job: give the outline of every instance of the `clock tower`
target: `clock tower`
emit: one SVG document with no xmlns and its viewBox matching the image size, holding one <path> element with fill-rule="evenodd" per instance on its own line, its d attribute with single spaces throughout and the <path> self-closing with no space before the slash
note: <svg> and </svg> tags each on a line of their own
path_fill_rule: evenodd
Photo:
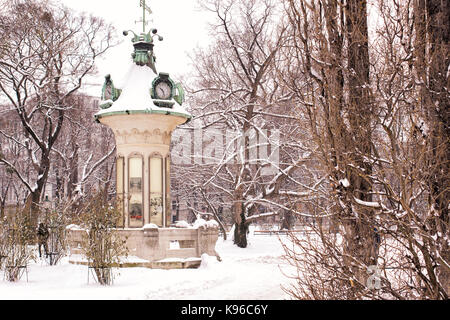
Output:
<svg viewBox="0 0 450 320">
<path fill-rule="evenodd" d="M 156 29 L 151 29 L 148 33 L 137 34 L 130 30 L 122 32 L 127 37 L 131 32 L 134 51 L 131 56 L 131 65 L 122 88 L 117 88 L 110 74 L 106 76 L 102 91 L 101 110 L 95 114 L 96 121 L 108 126 L 112 129 L 115 135 L 117 150 L 117 195 L 123 214 L 123 226 L 129 228 L 139 228 L 149 224 L 153 224 L 159 227 L 168 227 L 172 222 L 170 194 L 170 144 L 172 132 L 177 126 L 185 123 L 191 119 L 191 115 L 183 108 L 184 92 L 182 85 L 174 81 L 168 73 L 157 72 L 154 50 L 154 39 L 163 40 Z"/>
<path fill-rule="evenodd" d="M 175 224 L 171 210 L 170 183 L 170 146 L 172 133 L 177 127 L 189 121 L 192 115 L 184 109 L 184 91 L 182 85 L 174 81 L 168 73 L 157 71 L 154 50 L 154 39 L 163 40 L 156 29 L 145 32 L 145 12 L 151 13 L 144 0 L 140 0 L 143 11 L 143 32 L 138 34 L 130 30 L 123 32 L 124 36 L 132 35 L 133 52 L 129 61 L 130 67 L 122 85 L 117 86 L 110 75 L 106 75 L 101 95 L 100 109 L 95 115 L 96 121 L 111 128 L 114 133 L 117 148 L 116 163 L 116 203 L 123 216 L 115 229 L 126 241 L 130 254 L 139 258 L 141 262 L 127 264 L 127 266 L 140 266 L 156 268 L 188 268 L 200 266 L 201 254 L 216 255 L 215 246 L 218 236 L 218 225 L 216 221 L 198 221 L 192 226 L 183 223 Z M 69 229 L 70 246 L 76 252 L 82 238 L 87 235 L 84 230 L 76 229 Z"/>
</svg>

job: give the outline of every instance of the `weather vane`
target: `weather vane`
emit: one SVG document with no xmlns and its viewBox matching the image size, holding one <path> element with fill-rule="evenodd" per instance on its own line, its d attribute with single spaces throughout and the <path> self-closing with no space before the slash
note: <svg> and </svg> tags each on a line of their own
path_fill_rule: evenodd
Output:
<svg viewBox="0 0 450 320">
<path fill-rule="evenodd" d="M 149 6 L 147 6 L 145 0 L 140 0 L 140 5 L 143 9 L 143 15 L 142 20 L 134 22 L 142 22 L 143 26 L 143 32 L 139 35 L 131 30 L 127 30 L 123 31 L 123 35 L 126 36 L 131 32 L 134 36 L 132 39 L 133 45 L 135 50 L 132 54 L 133 61 L 138 65 L 148 65 L 156 74 L 157 72 L 155 65 L 156 59 L 154 55 L 153 50 L 154 45 L 153 40 L 154 37 L 158 37 L 159 42 L 163 40 L 163 37 L 159 35 L 157 29 L 151 28 L 149 32 L 146 34 L 145 27 L 148 21 L 146 19 L 146 11 L 150 14 L 152 14 L 152 11 Z"/>
<path fill-rule="evenodd" d="M 144 0 L 140 0 L 140 7 L 144 8 L 143 9 L 143 15 L 142 20 L 136 21 L 135 22 L 137 23 L 142 22 L 143 26 L 143 33 L 145 33 L 145 27 L 148 23 L 148 21 L 146 19 L 146 11 L 150 14 L 152 14 L 152 11 L 150 7 L 146 5 L 146 1 Z"/>
</svg>

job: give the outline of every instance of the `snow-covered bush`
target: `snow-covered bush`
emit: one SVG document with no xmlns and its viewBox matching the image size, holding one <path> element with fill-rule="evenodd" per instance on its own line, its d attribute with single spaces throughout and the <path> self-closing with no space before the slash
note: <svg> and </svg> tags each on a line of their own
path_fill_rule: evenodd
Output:
<svg viewBox="0 0 450 320">
<path fill-rule="evenodd" d="M 42 223 L 48 231 L 49 237 L 48 235 L 47 246 L 45 256 L 47 258 L 50 265 L 56 265 L 60 260 L 65 255 L 67 246 L 66 239 L 66 227 L 68 223 L 68 217 L 66 213 L 63 209 L 56 209 L 51 211 L 46 211 L 41 219 Z"/>
<path fill-rule="evenodd" d="M 83 214 L 82 221 L 83 226 L 86 230 L 86 234 L 82 242 L 82 250 L 89 263 L 89 267 L 93 269 L 97 281 L 103 285 L 110 285 L 113 280 L 112 268 L 120 263 L 120 257 L 128 256 L 128 250 L 126 246 L 126 239 L 122 238 L 115 230 L 117 223 L 122 217 L 121 213 L 116 207 L 111 205 L 104 201 L 104 196 L 100 193 L 93 197 L 86 206 Z"/>
<path fill-rule="evenodd" d="M 10 219 L 4 219 L 1 221 L 0 232 L 0 244 L 2 259 L 2 263 L 6 278 L 9 281 L 14 282 L 20 279 L 28 264 L 34 257 L 33 243 L 34 235 L 30 226 L 30 216 L 21 210 L 18 210 L 14 216 Z"/>
<path fill-rule="evenodd" d="M 6 228 L 3 227 L 6 225 L 6 217 L 4 217 L 0 222 L 0 269 L 1 271 L 3 267 L 3 263 L 6 257 L 7 249 L 6 240 L 5 242 L 6 234 Z"/>
</svg>

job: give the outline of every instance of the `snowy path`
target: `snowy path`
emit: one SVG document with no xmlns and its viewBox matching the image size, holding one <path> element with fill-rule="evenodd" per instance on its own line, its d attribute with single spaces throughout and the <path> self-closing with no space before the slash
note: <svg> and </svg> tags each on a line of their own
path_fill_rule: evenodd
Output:
<svg viewBox="0 0 450 320">
<path fill-rule="evenodd" d="M 192 299 L 221 299 L 254 300 L 265 299 L 276 300 L 290 298 L 282 290 L 281 285 L 288 285 L 290 281 L 280 270 L 293 270 L 282 260 L 283 250 L 276 236 L 252 236 L 248 248 L 242 249 L 233 245 L 231 239 L 225 242 L 219 238 L 216 248 L 224 261 L 219 262 L 213 257 L 208 257 L 207 262 L 198 269 L 174 270 L 161 270 L 141 268 L 120 269 L 113 286 L 105 287 L 96 284 L 91 275 L 89 285 L 87 281 L 87 268 L 83 266 L 70 265 L 65 259 L 57 266 L 48 266 L 40 262 L 31 264 L 29 268 L 29 280 L 27 284 L 25 276 L 17 283 L 10 283 L 2 280 L 4 275 L 0 272 L 0 299 L 148 299 L 155 300 L 162 299 L 175 300 Z"/>
</svg>

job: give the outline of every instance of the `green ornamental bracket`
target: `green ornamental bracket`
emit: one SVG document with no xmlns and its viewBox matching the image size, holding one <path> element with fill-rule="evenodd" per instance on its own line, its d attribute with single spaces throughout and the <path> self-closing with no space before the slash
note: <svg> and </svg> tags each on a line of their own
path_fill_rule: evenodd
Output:
<svg viewBox="0 0 450 320">
<path fill-rule="evenodd" d="M 184 103 L 185 99 L 185 93 L 184 88 L 183 88 L 181 83 L 177 83 L 175 86 L 175 92 L 174 99 L 180 106 Z"/>
<path fill-rule="evenodd" d="M 154 55 L 153 48 L 154 47 L 153 40 L 154 37 L 157 36 L 159 41 L 163 41 L 163 38 L 157 34 L 157 29 L 152 29 L 147 33 L 142 33 L 138 35 L 131 30 L 124 31 L 122 35 L 127 36 L 131 31 L 133 34 L 132 42 L 135 50 L 132 54 L 133 61 L 140 66 L 148 65 L 156 74 L 156 59 Z"/>
<path fill-rule="evenodd" d="M 150 61 L 150 56 L 147 50 L 137 50 L 132 54 L 133 60 L 137 65 L 142 66 L 147 65 Z"/>
<path fill-rule="evenodd" d="M 110 75 L 109 74 L 105 76 L 105 81 L 102 88 L 102 93 L 101 97 L 102 101 L 105 101 L 99 106 L 103 109 L 106 109 L 110 107 L 111 107 L 112 103 L 113 102 L 117 100 L 119 98 L 122 91 L 121 89 L 115 88 L 113 81 Z"/>
</svg>

